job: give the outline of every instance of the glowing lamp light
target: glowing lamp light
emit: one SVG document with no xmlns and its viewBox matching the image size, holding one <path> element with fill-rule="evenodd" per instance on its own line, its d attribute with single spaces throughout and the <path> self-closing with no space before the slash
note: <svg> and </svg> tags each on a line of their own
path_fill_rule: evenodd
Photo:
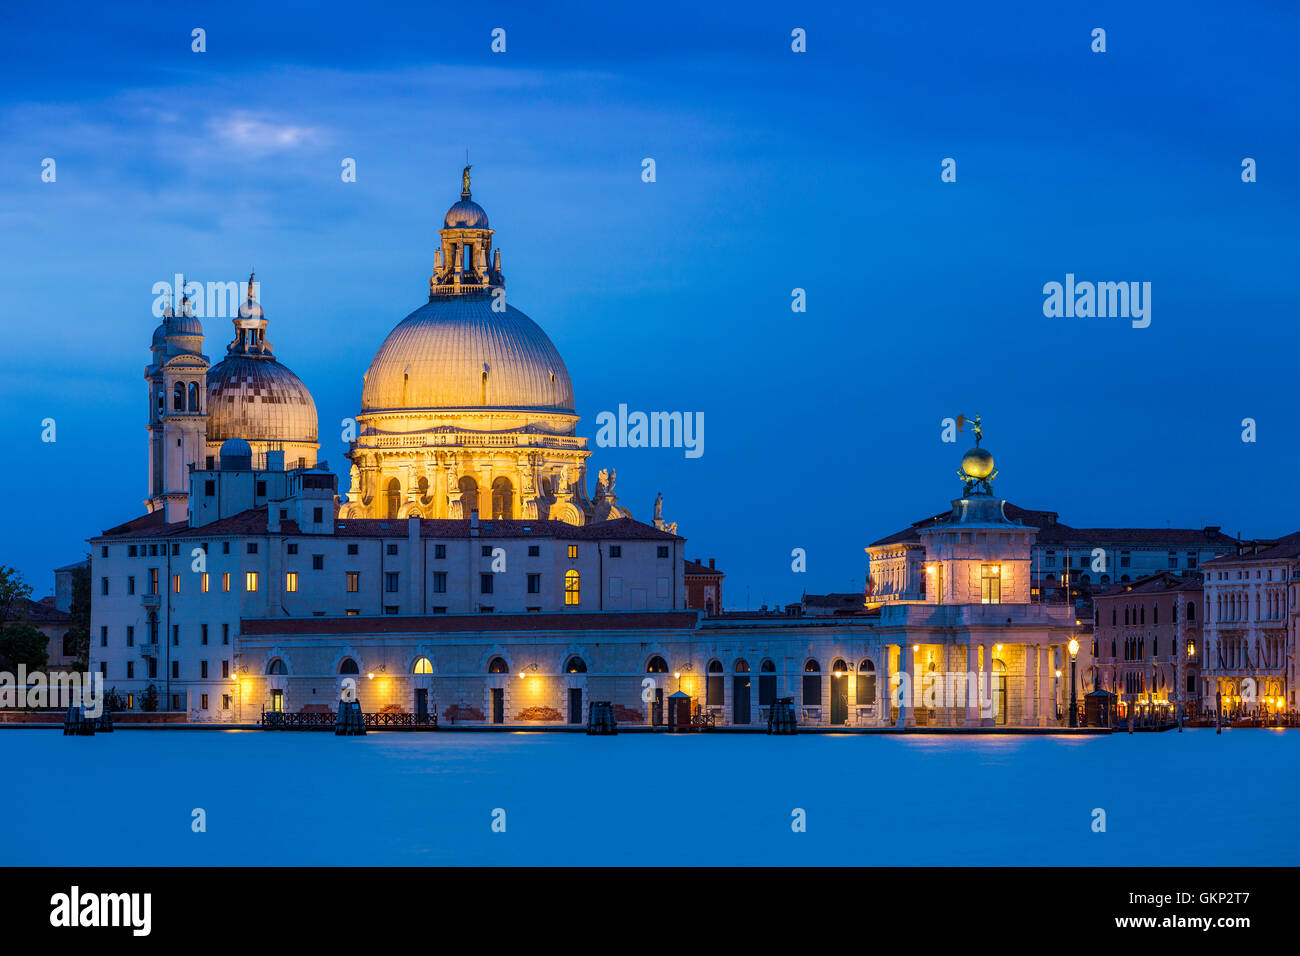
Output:
<svg viewBox="0 0 1300 956">
<path fill-rule="evenodd" d="M 367 674 L 368 679 L 373 680 L 375 676 L 373 672 L 371 672 Z"/>
<path fill-rule="evenodd" d="M 836 678 L 838 678 L 842 676 L 842 672 L 839 670 L 835 670 L 833 673 Z"/>
<path fill-rule="evenodd" d="M 919 652 L 920 647 L 919 644 L 914 644 L 912 648 L 914 652 Z"/>
<path fill-rule="evenodd" d="M 521 680 L 525 679 L 526 675 L 526 674 L 523 670 L 519 673 L 519 677 Z"/>
<path fill-rule="evenodd" d="M 1055 672 L 1055 676 L 1058 680 L 1061 676 L 1062 672 L 1059 668 Z"/>
<path fill-rule="evenodd" d="M 675 672 L 674 676 L 675 678 L 680 680 L 681 675 L 680 672 Z"/>
<path fill-rule="evenodd" d="M 1072 638 L 1069 643 L 1068 647 L 1071 657 L 1073 658 L 1078 654 L 1079 644 L 1077 638 Z"/>
<path fill-rule="evenodd" d="M 995 650 L 1000 653 L 1003 649 L 1003 644 L 1000 643 L 995 645 Z"/>
</svg>

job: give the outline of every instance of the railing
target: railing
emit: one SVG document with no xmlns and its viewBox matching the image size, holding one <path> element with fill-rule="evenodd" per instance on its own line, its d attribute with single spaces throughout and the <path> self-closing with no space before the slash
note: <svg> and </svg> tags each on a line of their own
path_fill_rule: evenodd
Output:
<svg viewBox="0 0 1300 956">
<path fill-rule="evenodd" d="M 433 712 L 422 714 L 414 713 L 384 713 L 362 713 L 366 728 L 400 727 L 404 726 L 415 727 L 426 727 L 430 729 L 436 729 L 438 725 L 437 716 Z"/>
<path fill-rule="evenodd" d="M 140 652 L 142 656 L 156 658 L 159 656 L 158 643 L 147 643 L 139 645 Z"/>
<path fill-rule="evenodd" d="M 333 712 L 290 713 L 264 710 L 258 723 L 265 729 L 294 730 L 334 730 L 338 716 Z M 420 727 L 437 730 L 438 722 L 435 712 L 423 714 L 401 713 L 363 713 L 363 720 L 366 727 L 380 729 L 390 727 Z"/>
</svg>

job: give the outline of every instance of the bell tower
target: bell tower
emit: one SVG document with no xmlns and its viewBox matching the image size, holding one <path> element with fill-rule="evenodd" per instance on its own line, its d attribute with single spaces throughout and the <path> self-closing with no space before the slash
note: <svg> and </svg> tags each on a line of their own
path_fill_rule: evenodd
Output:
<svg viewBox="0 0 1300 956">
<path fill-rule="evenodd" d="M 170 523 L 187 520 L 190 465 L 204 465 L 207 426 L 206 397 L 206 378 L 210 363 L 202 353 L 203 331 L 184 286 L 179 309 L 172 303 L 164 308 L 163 321 L 154 332 L 151 347 L 151 362 L 144 373 L 149 385 L 149 414 L 147 428 L 149 440 L 148 495 L 144 503 L 150 512 L 164 509 L 166 521 Z"/>
</svg>

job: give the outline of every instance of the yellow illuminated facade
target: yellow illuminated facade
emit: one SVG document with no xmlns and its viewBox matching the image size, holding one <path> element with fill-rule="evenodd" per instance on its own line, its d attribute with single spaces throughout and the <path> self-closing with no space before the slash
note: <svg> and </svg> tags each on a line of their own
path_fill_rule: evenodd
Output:
<svg viewBox="0 0 1300 956">
<path fill-rule="evenodd" d="M 592 497 L 587 494 L 587 440 L 576 434 L 573 387 L 561 355 L 539 326 L 507 300 L 504 275 L 486 212 L 472 200 L 467 166 L 460 199 L 446 213 L 426 304 L 398 323 L 380 347 L 365 376 L 356 439 L 350 443 L 350 486 L 341 516 L 357 518 L 468 518 L 476 511 L 482 519 L 557 519 L 576 525 L 629 515 L 617 505 L 612 478 L 603 472 Z"/>
</svg>

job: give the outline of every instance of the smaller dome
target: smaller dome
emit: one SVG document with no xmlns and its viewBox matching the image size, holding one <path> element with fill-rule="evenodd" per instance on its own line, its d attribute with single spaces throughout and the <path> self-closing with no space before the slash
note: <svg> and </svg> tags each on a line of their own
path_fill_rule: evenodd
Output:
<svg viewBox="0 0 1300 956">
<path fill-rule="evenodd" d="M 485 229 L 489 228 L 487 213 L 476 203 L 469 199 L 462 199 L 453 205 L 446 214 L 444 221 L 444 228 L 472 228 Z"/>
<path fill-rule="evenodd" d="M 177 315 L 167 320 L 165 324 L 167 335 L 198 336 L 204 335 L 201 321 L 193 315 Z"/>
<path fill-rule="evenodd" d="M 165 321 L 161 324 L 153 332 L 151 343 L 151 348 L 158 348 L 165 347 L 167 330 Z"/>
<path fill-rule="evenodd" d="M 239 438 L 230 438 L 223 442 L 220 448 L 220 464 L 221 470 L 249 470 L 252 466 L 252 448 L 248 442 Z"/>
<path fill-rule="evenodd" d="M 986 479 L 994 472 L 994 460 L 992 454 L 984 448 L 975 447 L 967 451 L 962 459 L 961 466 L 963 473 L 973 479 Z"/>
</svg>

